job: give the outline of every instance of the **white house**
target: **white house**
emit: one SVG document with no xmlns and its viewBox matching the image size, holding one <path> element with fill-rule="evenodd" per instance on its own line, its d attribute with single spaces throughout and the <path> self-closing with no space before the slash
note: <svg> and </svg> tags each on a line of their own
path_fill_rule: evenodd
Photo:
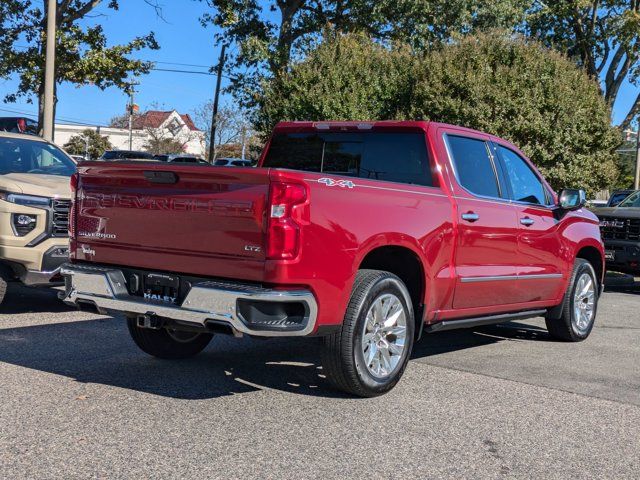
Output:
<svg viewBox="0 0 640 480">
<path fill-rule="evenodd" d="M 171 111 L 149 111 L 134 117 L 132 135 L 132 150 L 144 150 L 144 146 L 148 143 L 151 137 L 160 138 L 173 138 L 185 144 L 185 153 L 187 153 L 205 157 L 205 133 L 199 129 L 195 125 L 189 114 L 179 114 L 176 110 Z M 115 149 L 124 150 L 129 150 L 129 130 L 124 128 L 99 127 L 88 125 L 55 124 L 54 142 L 61 146 L 68 142 L 71 137 L 81 134 L 83 130 L 90 129 L 96 131 L 100 134 L 107 137 Z"/>
</svg>

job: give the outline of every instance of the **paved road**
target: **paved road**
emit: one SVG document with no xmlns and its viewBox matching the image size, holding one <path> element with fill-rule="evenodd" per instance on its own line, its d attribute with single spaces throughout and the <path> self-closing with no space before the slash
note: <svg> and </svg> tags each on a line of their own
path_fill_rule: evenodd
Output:
<svg viewBox="0 0 640 480">
<path fill-rule="evenodd" d="M 317 361 L 318 341 L 216 339 L 200 357 L 182 362 L 165 362 L 145 356 L 132 345 L 122 320 L 68 310 L 57 302 L 53 292 L 13 289 L 18 301 L 0 309 L 0 478 L 296 478 L 565 478 L 640 478 L 640 289 L 639 285 L 607 293 L 601 303 L 597 325 L 588 341 L 576 345 L 550 341 L 540 320 L 428 336 L 419 343 L 402 383 L 389 395 L 369 400 L 347 398 L 325 387 Z"/>
</svg>

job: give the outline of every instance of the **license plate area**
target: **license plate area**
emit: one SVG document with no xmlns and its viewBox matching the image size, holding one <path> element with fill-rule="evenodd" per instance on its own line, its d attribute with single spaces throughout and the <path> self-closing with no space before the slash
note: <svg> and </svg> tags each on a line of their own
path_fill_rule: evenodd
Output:
<svg viewBox="0 0 640 480">
<path fill-rule="evenodd" d="M 141 288 L 137 289 L 139 295 L 148 300 L 157 301 L 170 304 L 177 304 L 180 296 L 180 277 L 176 275 L 163 274 L 157 273 L 148 273 L 141 276 Z"/>
<path fill-rule="evenodd" d="M 614 261 L 615 259 L 615 251 L 613 250 L 605 250 L 605 260 Z"/>
</svg>

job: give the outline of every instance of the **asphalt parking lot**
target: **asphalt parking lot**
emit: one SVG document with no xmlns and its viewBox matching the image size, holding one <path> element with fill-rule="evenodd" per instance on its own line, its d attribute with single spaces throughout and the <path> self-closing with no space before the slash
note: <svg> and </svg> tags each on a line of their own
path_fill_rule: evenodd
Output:
<svg viewBox="0 0 640 480">
<path fill-rule="evenodd" d="M 56 300 L 55 292 L 13 288 L 13 300 L 0 309 L 0 477 L 8 478 L 380 478 L 640 478 L 640 283 L 618 287 L 602 298 L 595 330 L 586 342 L 570 345 L 549 340 L 542 319 L 428 336 L 419 343 L 403 380 L 391 394 L 375 399 L 352 399 L 326 387 L 317 363 L 317 340 L 258 340 L 217 337 L 199 358 L 177 362 L 160 361 L 140 353 L 130 339 L 123 320 L 69 310 Z"/>
</svg>

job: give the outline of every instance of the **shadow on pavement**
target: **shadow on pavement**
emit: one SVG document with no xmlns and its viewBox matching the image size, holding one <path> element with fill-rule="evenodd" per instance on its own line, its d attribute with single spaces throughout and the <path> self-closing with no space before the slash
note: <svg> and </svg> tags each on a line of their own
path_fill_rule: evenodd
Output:
<svg viewBox="0 0 640 480">
<path fill-rule="evenodd" d="M 412 358 L 419 358 L 491 344 L 506 340 L 523 340 L 556 342 L 549 335 L 546 329 L 531 325 L 514 322 L 509 322 L 498 325 L 492 325 L 468 329 L 463 329 L 423 335 L 422 339 L 414 345 Z"/>
<path fill-rule="evenodd" d="M 42 313 L 51 313 L 64 312 L 74 310 L 67 306 L 58 299 L 58 290 L 51 288 L 41 287 L 43 288 L 26 287 L 16 282 L 11 282 L 9 285 L 5 300 L 0 307 L 0 315 L 7 314 Z"/>
<path fill-rule="evenodd" d="M 196 358 L 179 361 L 169 361 L 153 358 L 138 350 L 130 338 L 123 318 L 105 318 L 96 320 L 71 322 L 4 329 L 0 329 L 0 361 L 71 378 L 79 382 L 109 385 L 178 399 L 206 399 L 267 389 L 272 389 L 305 395 L 342 398 L 347 396 L 332 389 L 324 380 L 319 363 L 321 341 L 317 339 L 276 339 L 262 340 L 246 338 L 241 340 L 216 335 L 208 348 Z M 417 358 L 499 342 L 507 339 L 548 340 L 546 330 L 513 323 L 502 326 L 490 326 L 472 330 L 427 335 L 415 346 L 413 358 Z"/>
</svg>

